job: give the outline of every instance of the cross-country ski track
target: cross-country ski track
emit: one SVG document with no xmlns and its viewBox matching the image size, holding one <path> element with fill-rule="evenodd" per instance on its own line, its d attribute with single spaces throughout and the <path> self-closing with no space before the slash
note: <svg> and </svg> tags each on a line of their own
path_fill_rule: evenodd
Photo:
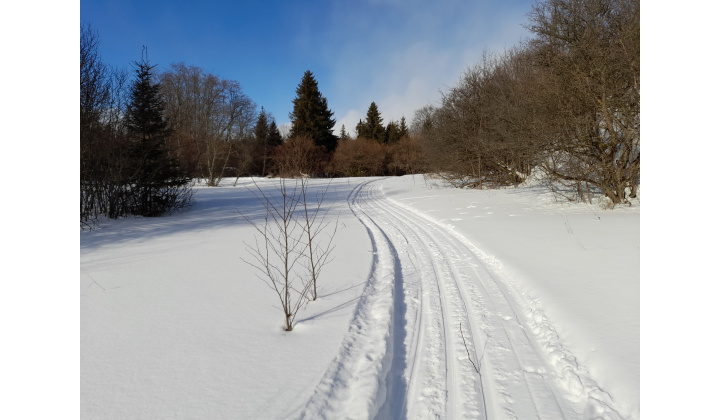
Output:
<svg viewBox="0 0 720 420">
<path fill-rule="evenodd" d="M 373 261 L 368 280 L 338 353 L 300 414 L 300 418 L 354 419 L 621 419 L 611 396 L 599 387 L 588 372 L 565 346 L 543 313 L 519 293 L 509 275 L 496 263 L 468 240 L 431 219 L 385 196 L 381 179 L 360 183 L 349 195 L 348 204 L 352 212 L 366 228 L 373 247 Z"/>
</svg>

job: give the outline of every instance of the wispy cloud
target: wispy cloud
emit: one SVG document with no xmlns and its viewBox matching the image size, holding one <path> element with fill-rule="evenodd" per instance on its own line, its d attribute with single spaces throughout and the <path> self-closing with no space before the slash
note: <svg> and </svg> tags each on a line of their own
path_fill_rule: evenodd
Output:
<svg viewBox="0 0 720 420">
<path fill-rule="evenodd" d="M 455 84 L 464 70 L 479 60 L 484 50 L 499 51 L 517 44 L 527 33 L 521 26 L 530 7 L 530 1 L 512 2 L 490 2 L 450 1 L 442 2 L 420 1 L 401 2 L 390 0 L 370 0 L 347 7 L 333 9 L 332 24 L 325 33 L 334 40 L 323 44 L 325 58 L 330 58 L 328 62 L 330 78 L 327 92 L 328 100 L 336 115 L 338 133 L 343 122 L 349 131 L 366 112 L 371 102 L 376 102 L 385 121 L 398 120 L 404 115 L 409 124 L 415 110 L 429 104 L 437 104 L 443 91 Z"/>
</svg>

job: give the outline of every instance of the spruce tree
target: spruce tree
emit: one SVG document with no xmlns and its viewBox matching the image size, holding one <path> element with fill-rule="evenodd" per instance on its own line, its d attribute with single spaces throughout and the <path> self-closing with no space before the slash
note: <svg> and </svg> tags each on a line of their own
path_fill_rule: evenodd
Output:
<svg viewBox="0 0 720 420">
<path fill-rule="evenodd" d="M 348 140 L 349 138 L 349 136 L 345 128 L 345 127 L 344 123 L 341 127 L 340 140 Z"/>
<path fill-rule="evenodd" d="M 406 121 L 404 115 L 401 119 L 399 127 L 399 135 L 400 139 L 404 138 L 409 136 L 409 130 L 406 124 Z"/>
<path fill-rule="evenodd" d="M 168 135 L 167 123 L 164 119 L 164 104 L 160 95 L 160 85 L 152 82 L 152 72 L 155 66 L 150 66 L 145 55 L 140 62 L 134 62 L 136 77 L 131 89 L 131 100 L 127 112 L 127 126 L 130 137 L 137 142 L 158 143 L 165 139 Z"/>
<path fill-rule="evenodd" d="M 366 120 L 359 123 L 357 127 L 358 133 L 358 137 L 365 137 L 363 138 L 374 140 L 380 143 L 387 143 L 385 128 L 382 123 L 383 120 L 375 102 L 372 102 L 367 112 Z"/>
<path fill-rule="evenodd" d="M 261 169 L 261 176 L 265 176 L 269 151 L 269 146 L 268 142 L 269 136 L 269 129 L 267 117 L 264 107 L 262 107 L 254 129 L 254 135 L 258 152 L 262 160 Z"/>
<path fill-rule="evenodd" d="M 388 144 L 393 144 L 398 143 L 401 137 L 400 134 L 400 130 L 398 124 L 392 121 L 387 125 L 385 132 L 385 139 Z"/>
<path fill-rule="evenodd" d="M 366 135 L 366 130 L 364 121 L 361 118 L 356 126 L 356 136 L 359 138 L 367 138 Z"/>
<path fill-rule="evenodd" d="M 126 125 L 129 138 L 131 142 L 130 159 L 131 164 L 128 172 L 127 182 L 133 203 L 130 213 L 145 216 L 159 216 L 174 208 L 179 201 L 185 201 L 191 194 L 183 187 L 191 180 L 182 174 L 176 159 L 171 156 L 166 145 L 166 139 L 171 134 L 164 117 L 164 104 L 160 95 L 160 85 L 152 82 L 154 66 L 149 66 L 146 49 L 144 49 L 141 62 L 134 62 L 136 77 L 130 92 L 130 101 L 126 114 Z"/>
<path fill-rule="evenodd" d="M 310 71 L 306 71 L 296 91 L 297 96 L 293 101 L 293 110 L 289 115 L 292 124 L 291 131 L 291 137 L 307 137 L 313 140 L 316 145 L 321 146 L 328 152 L 333 152 L 337 145 L 338 140 L 332 131 L 336 121 L 332 118 L 333 112 L 329 110 L 326 98 L 323 97 L 318 88 L 318 84 L 313 75 Z"/>
<path fill-rule="evenodd" d="M 275 121 L 274 120 L 270 122 L 268 138 L 268 143 L 272 149 L 273 148 L 279 146 L 283 144 L 283 139 Z"/>
<path fill-rule="evenodd" d="M 269 128 L 267 114 L 264 109 L 264 107 L 261 107 L 261 111 L 256 122 L 254 130 L 254 134 L 257 141 L 261 143 L 265 143 L 269 135 Z"/>
</svg>

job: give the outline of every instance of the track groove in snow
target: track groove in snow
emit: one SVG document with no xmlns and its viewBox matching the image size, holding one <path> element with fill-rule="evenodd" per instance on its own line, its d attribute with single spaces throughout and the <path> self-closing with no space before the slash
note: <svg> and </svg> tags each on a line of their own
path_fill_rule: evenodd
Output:
<svg viewBox="0 0 720 420">
<path fill-rule="evenodd" d="M 300 418 L 460 419 L 465 418 L 571 419 L 590 418 L 618 419 L 622 418 L 612 406 L 612 398 L 601 390 L 565 348 L 539 309 L 527 304 L 499 268 L 468 241 L 439 224 L 386 197 L 382 191 L 382 179 L 359 184 L 351 193 L 348 202 L 351 210 L 366 228 L 373 246 L 374 258 L 366 286 L 339 352 L 302 412 Z M 468 358 L 468 352 L 480 369 L 479 375 Z"/>
</svg>

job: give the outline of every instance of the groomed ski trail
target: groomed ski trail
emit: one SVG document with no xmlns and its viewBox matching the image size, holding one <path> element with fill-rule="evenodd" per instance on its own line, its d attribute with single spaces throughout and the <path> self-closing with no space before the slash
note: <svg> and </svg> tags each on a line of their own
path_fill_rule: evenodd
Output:
<svg viewBox="0 0 720 420">
<path fill-rule="evenodd" d="M 540 310 L 525 302 L 500 269 L 467 239 L 385 196 L 382 190 L 382 179 L 359 184 L 348 197 L 349 208 L 367 229 L 373 248 L 373 262 L 366 286 L 339 352 L 301 413 L 300 418 L 351 419 L 623 419 L 613 407 L 612 397 L 603 391 L 565 348 Z"/>
</svg>

